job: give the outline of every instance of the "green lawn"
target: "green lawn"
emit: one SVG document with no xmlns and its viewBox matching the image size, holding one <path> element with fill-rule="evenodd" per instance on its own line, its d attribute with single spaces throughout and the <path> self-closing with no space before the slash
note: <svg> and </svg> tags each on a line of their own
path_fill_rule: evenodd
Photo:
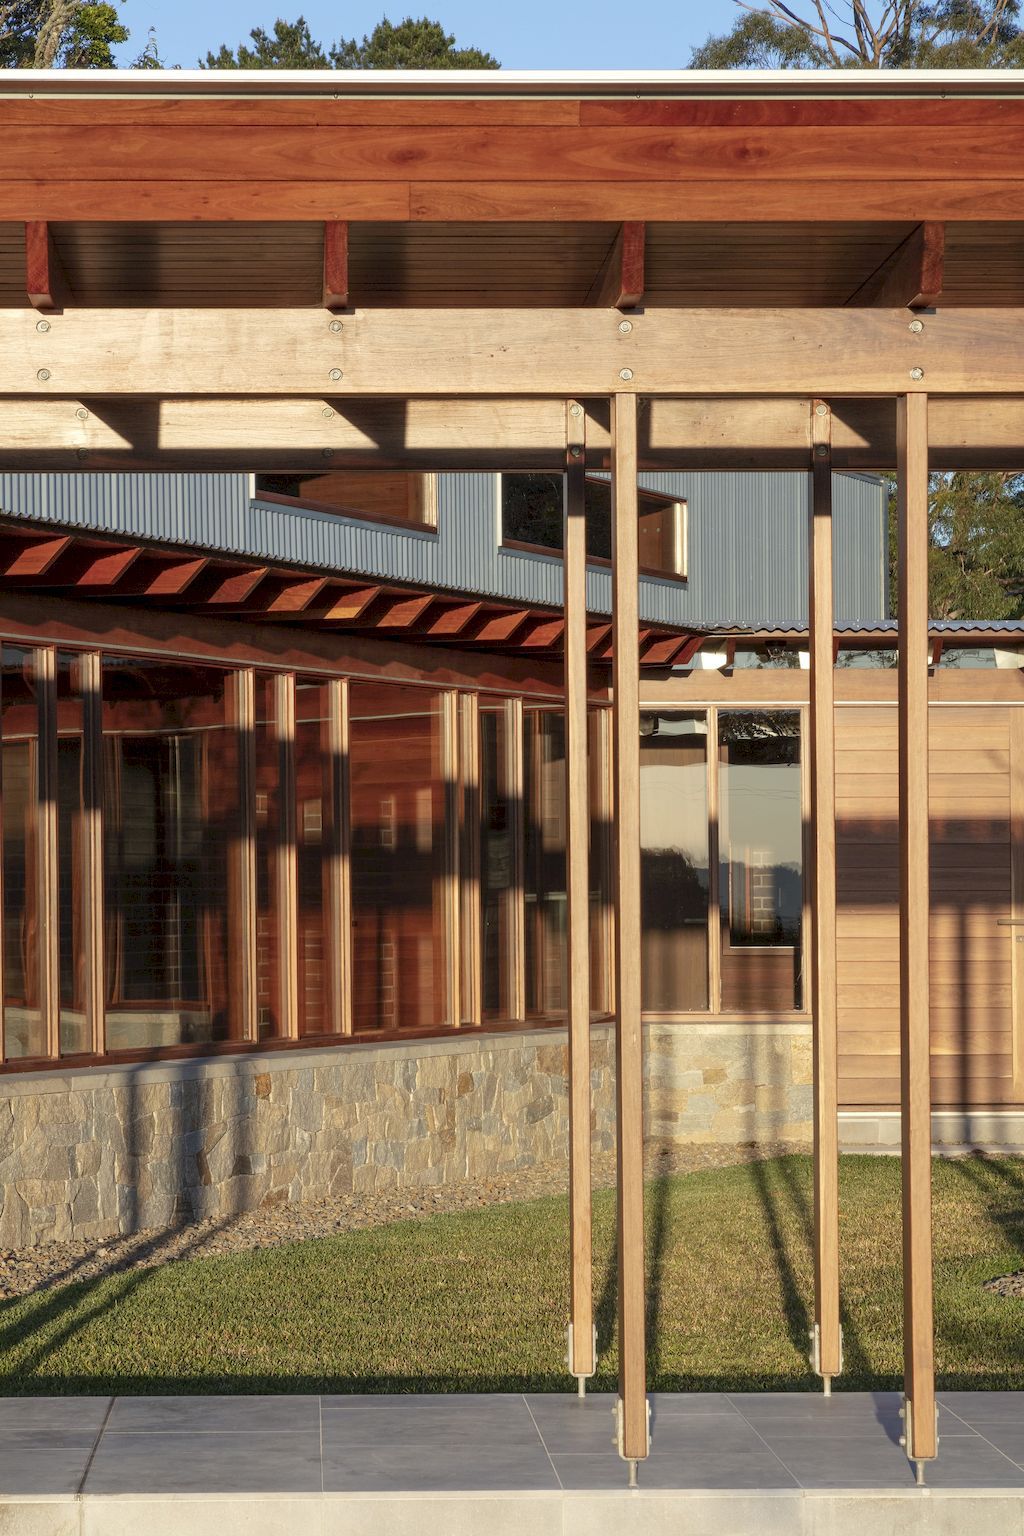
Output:
<svg viewBox="0 0 1024 1536">
<path fill-rule="evenodd" d="M 567 1220 L 565 1201 L 549 1199 L 395 1225 L 230 1257 L 180 1262 L 53 1290 L 0 1306 L 0 1393 L 176 1391 L 564 1390 Z M 658 1180 L 648 1187 L 651 1388 L 812 1389 L 806 1356 L 811 1278 L 809 1161 L 791 1158 Z M 1024 1265 L 1024 1162 L 968 1160 L 935 1165 L 937 1361 L 943 1385 L 1024 1388 L 1024 1302 L 983 1292 L 982 1281 Z M 853 1389 L 896 1387 L 901 1375 L 899 1165 L 892 1158 L 849 1158 L 842 1165 L 842 1246 L 847 1370 L 841 1385 Z M 595 1201 L 595 1250 L 601 1368 L 596 1386 L 609 1389 L 614 1380 L 614 1198 L 602 1191 Z"/>
</svg>

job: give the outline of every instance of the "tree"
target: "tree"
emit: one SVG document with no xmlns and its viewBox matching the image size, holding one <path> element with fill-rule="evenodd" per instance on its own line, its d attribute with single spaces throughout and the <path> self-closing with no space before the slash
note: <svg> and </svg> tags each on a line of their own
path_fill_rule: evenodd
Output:
<svg viewBox="0 0 1024 1536">
<path fill-rule="evenodd" d="M 129 31 L 120 21 L 114 3 L 90 3 L 86 0 L 0 0 L 0 68 L 113 68 L 116 64 L 112 47 L 129 39 Z"/>
<path fill-rule="evenodd" d="M 1024 618 L 1024 474 L 954 472 L 931 475 L 929 503 L 929 611 L 933 619 L 993 620 Z M 896 548 L 895 483 L 890 484 L 889 551 L 891 606 L 896 609 Z"/>
<path fill-rule="evenodd" d="M 734 0 L 744 14 L 729 33 L 709 39 L 692 53 L 691 67 L 703 69 L 756 68 L 1007 68 L 1024 66 L 1024 31 L 1018 22 L 1021 0 L 873 0 L 809 0 L 791 5 L 779 0 L 759 4 L 752 0 Z"/>
<path fill-rule="evenodd" d="M 252 48 L 243 43 L 233 52 L 225 43 L 217 53 L 209 52 L 200 67 L 248 69 L 379 69 L 497 69 L 499 63 L 489 54 L 475 48 L 456 48 L 454 36 L 445 32 L 439 21 L 407 18 L 396 25 L 385 18 L 363 40 L 341 38 L 327 49 L 313 37 L 302 15 L 292 24 L 278 18 L 271 35 L 261 28 L 251 31 Z"/>
</svg>

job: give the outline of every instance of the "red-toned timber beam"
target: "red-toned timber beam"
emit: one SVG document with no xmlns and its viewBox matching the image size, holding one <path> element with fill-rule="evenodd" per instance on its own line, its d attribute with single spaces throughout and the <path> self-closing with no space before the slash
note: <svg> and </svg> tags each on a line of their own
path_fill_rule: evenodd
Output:
<svg viewBox="0 0 1024 1536">
<path fill-rule="evenodd" d="M 645 279 L 646 224 L 641 221 L 627 221 L 621 225 L 603 266 L 587 296 L 587 305 L 624 309 L 636 308 L 643 302 Z"/>
<path fill-rule="evenodd" d="M 55 247 L 49 222 L 36 220 L 25 223 L 25 255 L 26 291 L 30 304 L 41 313 L 58 313 L 71 299 L 71 290 L 61 261 Z"/>
<path fill-rule="evenodd" d="M 324 229 L 323 272 L 323 304 L 326 309 L 334 311 L 347 309 L 350 301 L 349 286 L 349 227 L 347 221 L 326 221 Z"/>
<path fill-rule="evenodd" d="M 944 281 L 945 225 L 940 222 L 927 221 L 920 223 L 846 302 L 851 306 L 904 307 L 917 309 L 933 307 L 941 296 Z"/>
</svg>

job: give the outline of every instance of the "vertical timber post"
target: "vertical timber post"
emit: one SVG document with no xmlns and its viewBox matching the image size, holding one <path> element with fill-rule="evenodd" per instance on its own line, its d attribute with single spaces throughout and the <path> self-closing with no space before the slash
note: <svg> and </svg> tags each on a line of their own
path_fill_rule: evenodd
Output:
<svg viewBox="0 0 1024 1536">
<path fill-rule="evenodd" d="M 80 695 L 82 703 L 83 756 L 82 763 L 82 823 L 81 844 L 83 903 L 84 990 L 88 1040 L 93 1054 L 102 1055 L 105 1048 L 105 972 L 104 959 L 105 915 L 103 813 L 102 673 L 100 652 L 86 652 L 78 657 Z"/>
<path fill-rule="evenodd" d="M 815 1286 L 812 1364 L 829 1396 L 832 1379 L 843 1370 L 839 1298 L 838 1211 L 838 1040 L 837 1035 L 835 757 L 832 476 L 830 407 L 822 400 L 812 402 L 812 502 L 810 524 L 810 733 L 812 887 L 811 966 L 813 1032 Z"/>
<path fill-rule="evenodd" d="M 904 1445 L 921 1483 L 925 1462 L 937 1454 L 932 1285 L 929 980 L 928 529 L 928 405 L 925 393 L 900 396 L 897 407 L 898 515 L 898 700 L 900 873 L 900 1001 L 904 1315 Z"/>
<path fill-rule="evenodd" d="M 641 932 L 640 881 L 638 539 L 637 462 L 637 396 L 619 394 L 612 401 L 613 729 L 615 823 L 614 881 L 615 895 L 615 945 L 617 978 L 616 1053 L 619 1397 L 617 1405 L 619 1454 L 630 1464 L 630 1483 L 635 1486 L 636 1464 L 650 1453 L 646 1377 L 643 1146 L 643 1053 L 640 969 Z"/>
<path fill-rule="evenodd" d="M 569 1372 L 578 1379 L 580 1395 L 596 1369 L 592 1288 L 590 978 L 589 937 L 589 812 L 586 612 L 585 415 L 579 402 L 569 401 L 566 419 L 567 470 L 564 504 L 564 680 L 565 702 L 567 953 L 569 1064 L 569 1157 L 571 1252 L 571 1299 L 568 1354 Z"/>
</svg>

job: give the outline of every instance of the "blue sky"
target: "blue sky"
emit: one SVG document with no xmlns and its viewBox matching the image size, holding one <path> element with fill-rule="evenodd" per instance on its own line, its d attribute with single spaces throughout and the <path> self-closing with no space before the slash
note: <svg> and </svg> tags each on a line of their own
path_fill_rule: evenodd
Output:
<svg viewBox="0 0 1024 1536">
<path fill-rule="evenodd" d="M 620 1 L 513 0 L 513 4 L 480 4 L 480 0 L 372 0 L 340 5 L 311 0 L 184 0 L 125 0 L 120 10 L 133 35 L 130 44 L 119 52 L 125 64 L 143 47 L 150 25 L 155 26 L 161 55 L 171 65 L 194 68 L 200 55 L 226 41 L 233 47 L 257 25 L 270 29 L 280 14 L 291 20 L 303 13 L 316 37 L 327 42 L 341 35 L 362 37 L 386 14 L 398 21 L 409 12 L 441 21 L 462 45 L 474 45 L 491 51 L 507 69 L 629 69 L 686 67 L 692 45 L 703 41 L 710 31 L 725 31 L 738 13 L 730 0 L 634 0 L 625 7 Z"/>
</svg>

